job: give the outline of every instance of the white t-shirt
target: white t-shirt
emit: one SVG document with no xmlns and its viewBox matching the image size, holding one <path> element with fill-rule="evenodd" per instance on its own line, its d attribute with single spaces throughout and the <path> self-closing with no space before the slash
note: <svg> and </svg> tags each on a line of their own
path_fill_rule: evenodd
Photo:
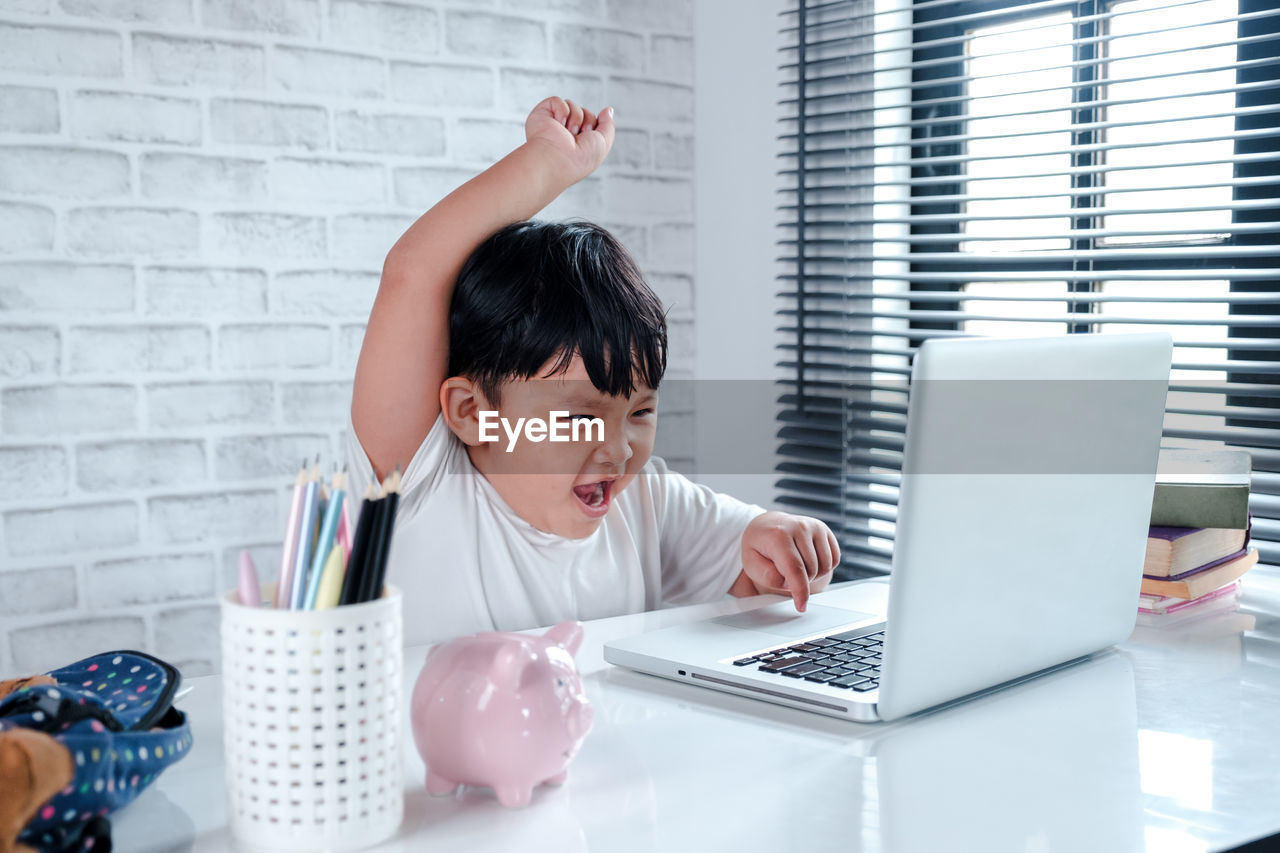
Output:
<svg viewBox="0 0 1280 853">
<path fill-rule="evenodd" d="M 464 445 L 439 416 L 404 472 L 386 579 L 404 592 L 404 641 L 409 645 L 429 643 L 477 631 L 528 629 L 571 619 L 588 620 L 716 599 L 726 594 L 741 570 L 740 538 L 748 522 L 765 510 L 716 492 L 668 469 L 662 459 L 653 457 L 608 509 L 601 526 L 586 539 L 570 539 L 538 530 L 516 514 L 471 462 Z M 349 494 L 358 501 L 375 474 L 349 422 L 347 436 Z"/>
</svg>

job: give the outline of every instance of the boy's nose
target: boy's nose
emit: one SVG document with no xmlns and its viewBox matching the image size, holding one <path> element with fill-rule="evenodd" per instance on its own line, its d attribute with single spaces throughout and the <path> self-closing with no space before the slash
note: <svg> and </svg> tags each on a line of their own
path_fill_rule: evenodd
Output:
<svg viewBox="0 0 1280 853">
<path fill-rule="evenodd" d="M 596 452 L 597 459 L 605 463 L 621 465 L 626 463 L 635 453 L 632 449 L 623 431 L 619 430 L 609 436 L 606 430 L 605 440 L 600 444 Z"/>
</svg>

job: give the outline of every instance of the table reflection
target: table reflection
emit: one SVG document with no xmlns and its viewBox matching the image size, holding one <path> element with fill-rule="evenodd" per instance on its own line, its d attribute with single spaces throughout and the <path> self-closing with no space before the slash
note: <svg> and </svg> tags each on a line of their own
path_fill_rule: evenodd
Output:
<svg viewBox="0 0 1280 853">
<path fill-rule="evenodd" d="M 1096 849 L 1101 838 L 1110 852 L 1143 848 L 1143 822 L 1134 677 L 1127 655 L 1113 651 L 1004 690 L 914 719 L 878 742 L 874 751 L 884 852 L 951 849 L 958 835 L 982 838 L 985 849 L 1039 851 Z M 1060 784 L 1063 777 L 1077 780 L 1068 791 Z"/>
</svg>

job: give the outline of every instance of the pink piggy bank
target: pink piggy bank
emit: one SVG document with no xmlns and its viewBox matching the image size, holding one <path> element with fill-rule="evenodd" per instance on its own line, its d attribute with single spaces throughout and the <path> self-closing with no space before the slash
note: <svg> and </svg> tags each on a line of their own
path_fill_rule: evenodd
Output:
<svg viewBox="0 0 1280 853">
<path fill-rule="evenodd" d="M 432 648 L 417 679 L 410 704 L 414 741 L 427 767 L 426 790 L 434 796 L 454 792 L 460 784 L 490 786 L 503 806 L 527 806 L 537 784 L 560 784 L 566 779 L 568 766 L 592 724 L 592 712 L 573 659 L 582 641 L 583 629 L 580 623 L 566 620 L 539 637 L 503 632 L 478 633 Z"/>
</svg>

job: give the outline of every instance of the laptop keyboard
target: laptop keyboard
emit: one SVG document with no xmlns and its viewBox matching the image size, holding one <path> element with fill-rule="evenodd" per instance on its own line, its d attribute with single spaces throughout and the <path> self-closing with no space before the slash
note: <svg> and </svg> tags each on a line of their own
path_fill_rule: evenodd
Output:
<svg viewBox="0 0 1280 853">
<path fill-rule="evenodd" d="M 809 640 L 805 642 L 768 651 L 732 661 L 734 666 L 755 666 L 757 670 L 783 677 L 800 679 L 846 689 L 861 693 L 876 689 L 879 685 L 884 632 L 860 633 L 860 629 Z"/>
</svg>

